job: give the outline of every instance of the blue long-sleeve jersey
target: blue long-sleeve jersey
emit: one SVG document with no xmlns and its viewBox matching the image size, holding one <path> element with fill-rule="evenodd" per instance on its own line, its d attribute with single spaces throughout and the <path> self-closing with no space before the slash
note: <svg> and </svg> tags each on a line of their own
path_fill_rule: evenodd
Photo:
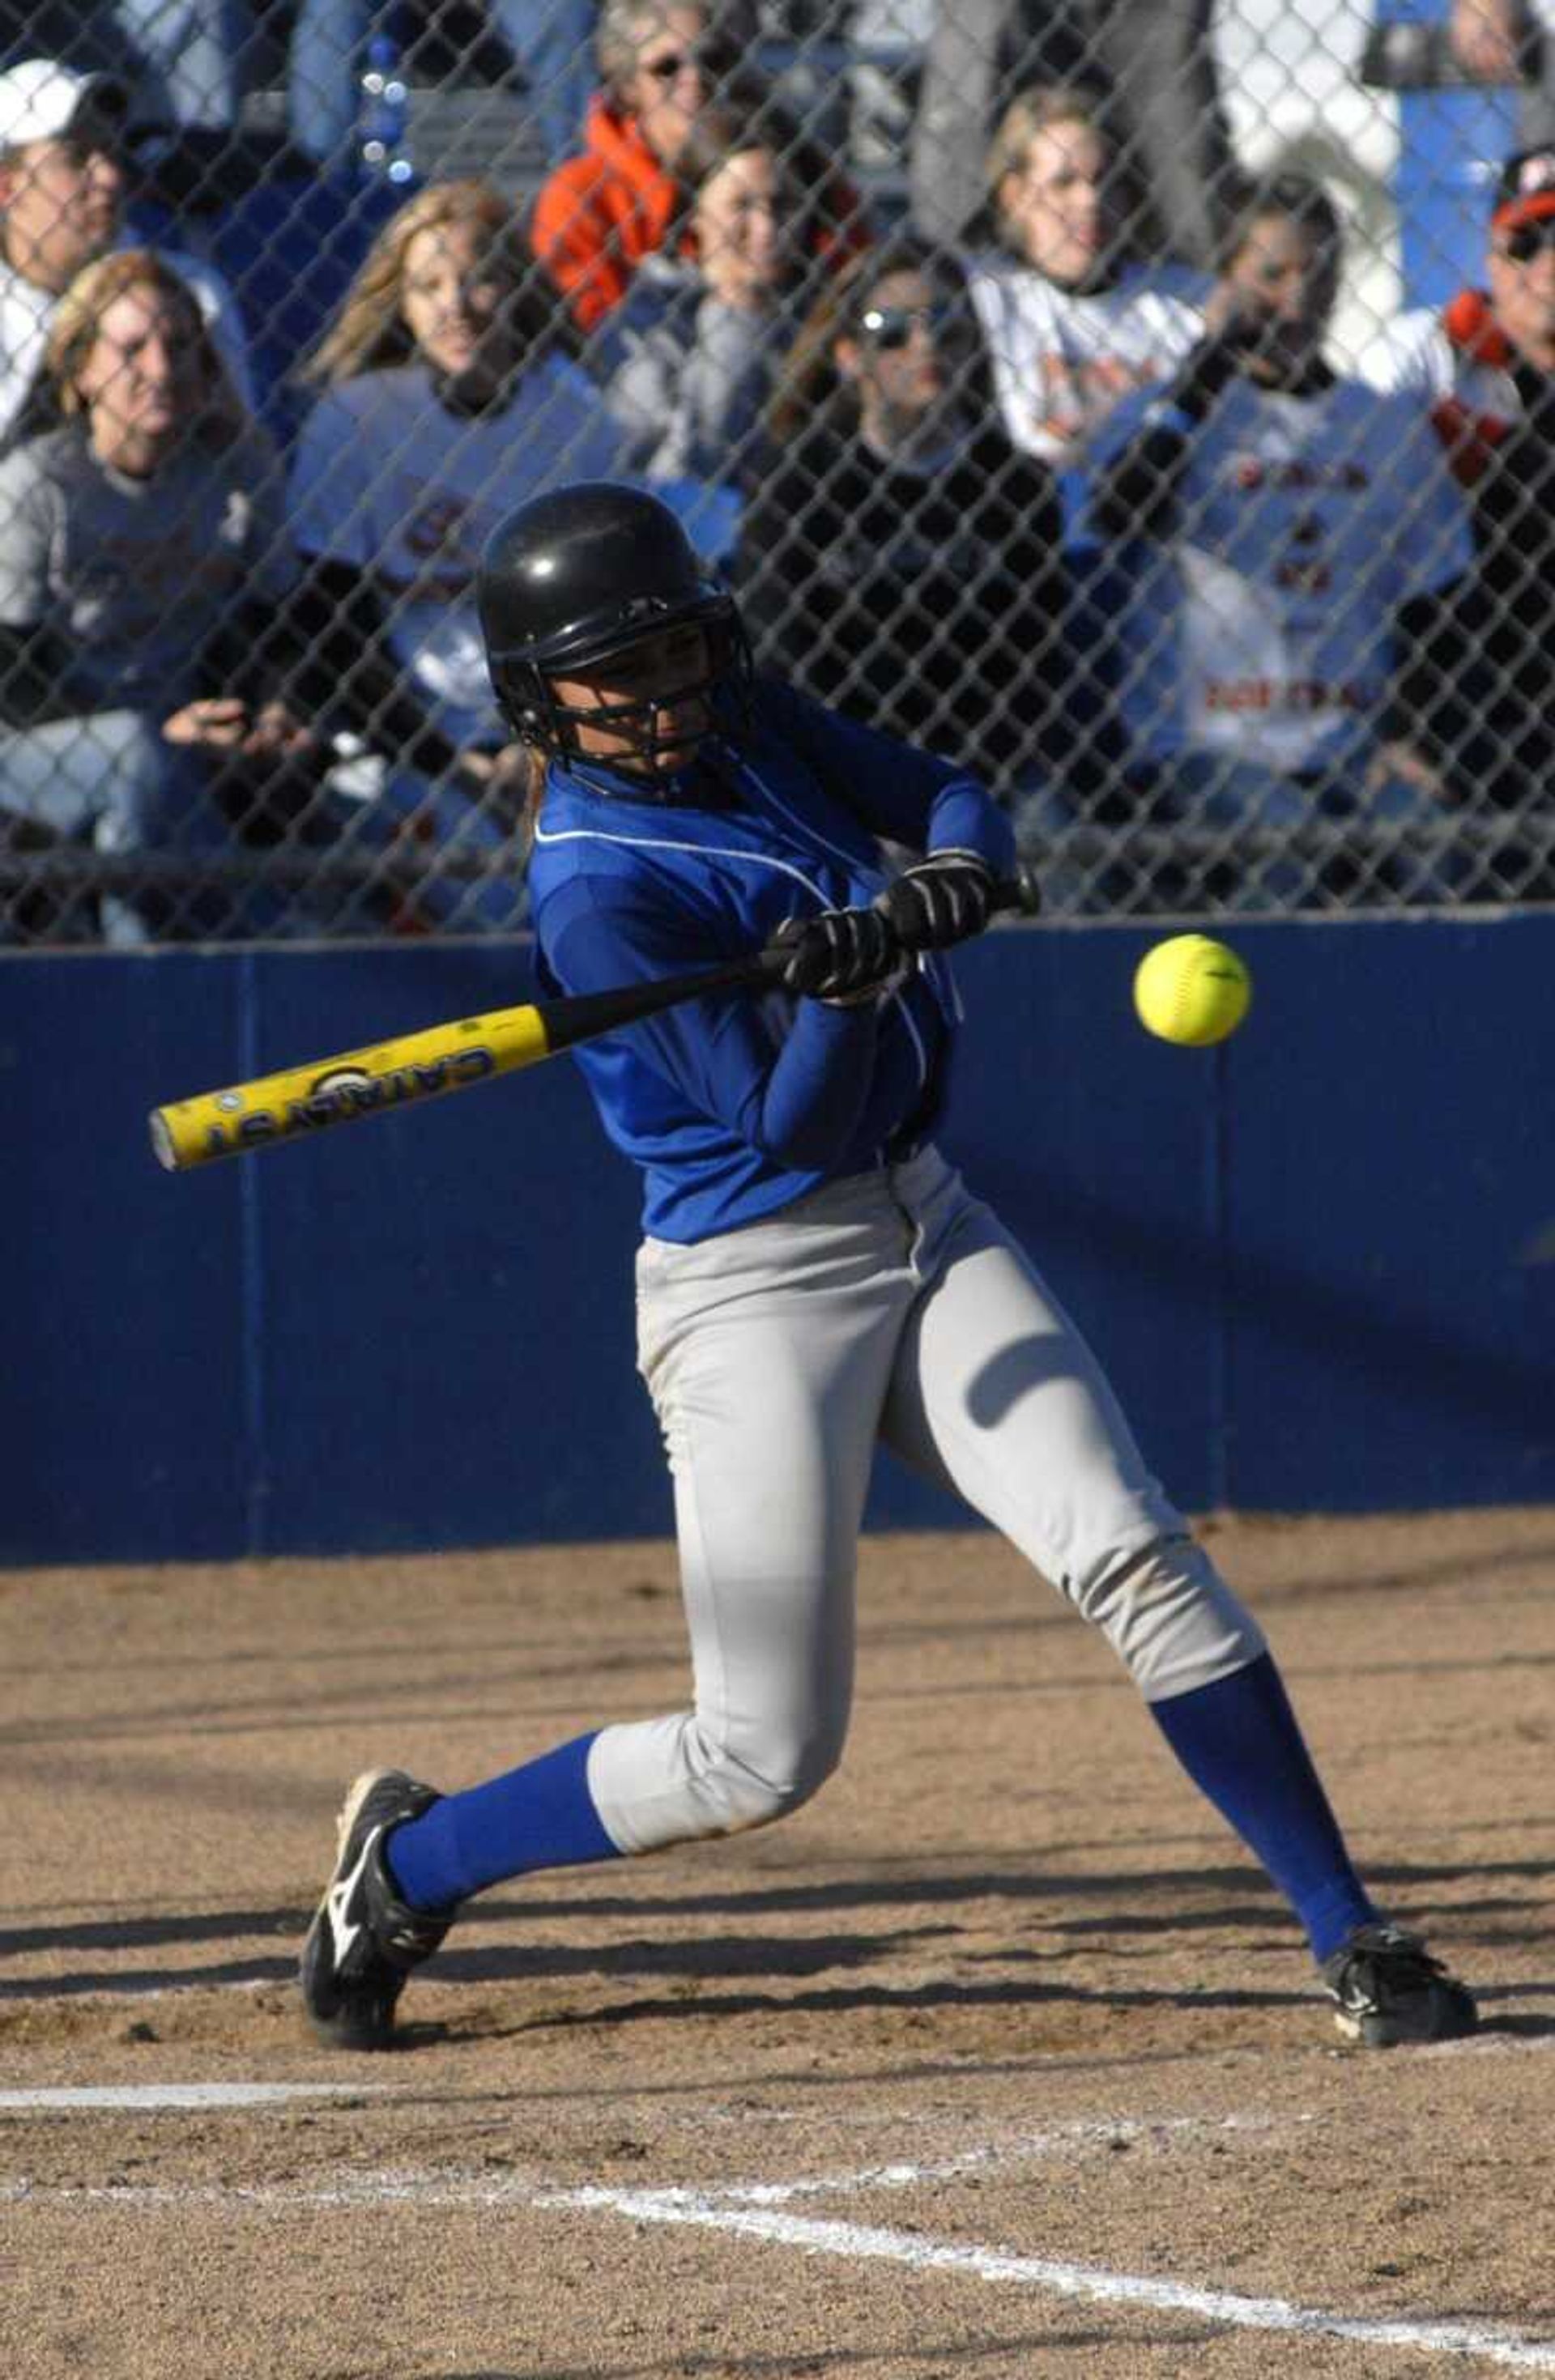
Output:
<svg viewBox="0 0 1555 2380">
<path fill-rule="evenodd" d="M 783 685 L 759 685 L 748 717 L 650 798 L 635 782 L 593 762 L 551 763 L 538 815 L 528 882 L 543 985 L 553 993 L 588 993 L 741 957 L 766 943 L 784 919 L 869 902 L 887 881 L 880 842 L 925 851 L 954 846 L 977 850 L 1000 875 L 1014 865 L 1014 838 L 1006 818 L 985 789 L 956 766 L 825 710 Z M 869 1171 L 921 1144 L 944 1102 L 958 1002 L 947 960 L 925 959 L 884 1002 L 841 1009 L 776 989 L 696 1000 L 580 1048 L 577 1053 L 610 1138 L 643 1171 L 645 1231 L 687 1244 L 772 1214 L 832 1177 Z"/>
</svg>

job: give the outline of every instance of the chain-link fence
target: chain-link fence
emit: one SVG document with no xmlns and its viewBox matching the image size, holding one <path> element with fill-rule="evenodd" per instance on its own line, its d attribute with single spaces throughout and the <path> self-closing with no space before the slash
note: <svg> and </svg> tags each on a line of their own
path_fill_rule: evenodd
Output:
<svg viewBox="0 0 1555 2380">
<path fill-rule="evenodd" d="M 1555 0 L 492 0 L 486 7 L 329 0 L 124 0 L 89 11 L 40 0 L 0 19 L 0 942 L 503 932 L 521 923 L 524 769 L 486 677 L 472 595 L 483 540 L 515 503 L 567 479 L 629 478 L 657 488 L 739 592 L 759 662 L 842 710 L 966 759 L 1008 804 L 1057 914 L 1132 916 L 1549 899 L 1554 887 L 1555 31 Z"/>
</svg>

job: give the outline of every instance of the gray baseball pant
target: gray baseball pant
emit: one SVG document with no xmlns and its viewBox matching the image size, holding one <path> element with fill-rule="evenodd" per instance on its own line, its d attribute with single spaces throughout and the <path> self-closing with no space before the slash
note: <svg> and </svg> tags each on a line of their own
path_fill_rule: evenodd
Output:
<svg viewBox="0 0 1555 2380">
<path fill-rule="evenodd" d="M 848 1725 L 853 1686 L 856 1545 L 875 1450 L 882 1442 L 921 1474 L 960 1494 L 1106 1634 L 1148 1700 L 1166 1699 L 1233 1673 L 1265 1651 L 1264 1639 L 1148 1471 L 1097 1361 L 1022 1249 L 931 1148 L 899 1165 L 830 1184 L 772 1219 L 689 1246 L 647 1239 L 638 1257 L 639 1366 L 655 1403 L 671 1463 L 696 1699 L 691 1711 L 603 1728 L 589 1751 L 589 1785 L 606 1832 L 627 1853 L 759 1825 L 798 1807 L 837 1766 Z"/>
</svg>

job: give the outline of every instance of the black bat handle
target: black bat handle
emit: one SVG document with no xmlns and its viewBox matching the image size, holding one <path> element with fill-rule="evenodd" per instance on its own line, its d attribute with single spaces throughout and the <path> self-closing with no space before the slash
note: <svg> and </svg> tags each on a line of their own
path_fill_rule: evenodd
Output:
<svg viewBox="0 0 1555 2380">
<path fill-rule="evenodd" d="M 996 880 L 994 905 L 995 911 L 1017 911 L 1028 917 L 1037 917 L 1041 913 L 1042 900 L 1039 881 L 1035 866 L 1028 862 L 1019 862 L 1012 876 Z"/>
</svg>

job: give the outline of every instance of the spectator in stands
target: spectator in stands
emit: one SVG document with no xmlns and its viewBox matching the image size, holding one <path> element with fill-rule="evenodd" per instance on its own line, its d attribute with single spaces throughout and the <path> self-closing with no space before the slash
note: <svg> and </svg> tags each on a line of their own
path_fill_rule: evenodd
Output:
<svg viewBox="0 0 1555 2380">
<path fill-rule="evenodd" d="M 1401 317 L 1361 358 L 1366 376 L 1383 390 L 1405 393 L 1431 414 L 1455 475 L 1466 492 L 1474 522 L 1476 564 L 1460 607 L 1464 671 L 1464 762 L 1488 801 L 1503 809 L 1519 808 L 1532 796 L 1548 805 L 1555 772 L 1555 148 L 1521 152 L 1506 160 L 1494 191 L 1485 268 L 1488 286 L 1463 290 L 1443 310 L 1424 310 Z M 1504 890 L 1533 890 L 1534 877 L 1513 845 L 1503 856 Z M 1546 860 L 1537 879 L 1545 897 L 1555 888 L 1555 871 Z"/>
<path fill-rule="evenodd" d="M 109 77 L 79 74 L 49 59 L 30 58 L 0 74 L 0 444 L 50 427 L 52 400 L 43 368 L 49 329 L 62 294 L 89 263 L 121 244 L 120 221 L 127 183 L 122 155 L 129 100 L 125 87 Z M 184 255 L 169 253 L 166 261 L 193 292 L 237 390 L 246 404 L 250 399 L 243 334 L 232 297 L 218 274 Z"/>
<path fill-rule="evenodd" d="M 1058 86 L 1029 89 L 1011 103 L 996 132 L 986 164 L 987 185 L 1002 250 L 978 258 L 970 285 L 990 351 L 1006 429 L 1017 447 L 1057 467 L 1077 462 L 1085 440 L 1123 395 L 1180 361 L 1200 333 L 1204 290 L 1196 277 L 1178 268 L 1142 266 L 1128 245 L 1127 205 L 1117 157 L 1091 99 L 1081 91 Z"/>
<path fill-rule="evenodd" d="M 765 451 L 762 423 L 782 354 L 797 332 L 806 287 L 806 194 L 791 164 L 791 128 L 783 117 L 759 103 L 739 106 L 717 103 L 699 112 L 681 156 L 680 173 L 691 197 L 689 254 L 645 257 L 622 304 L 612 311 L 589 346 L 589 363 L 628 441 L 634 467 L 650 478 L 747 484 L 762 466 Z"/>
<path fill-rule="evenodd" d="M 103 854 L 213 856 L 232 845 L 226 816 L 256 821 L 291 819 L 312 795 L 314 742 L 279 697 L 285 651 L 282 614 L 298 570 L 276 501 L 273 458 L 237 400 L 194 295 L 159 255 L 129 249 L 96 261 L 61 296 L 48 335 L 46 365 L 65 426 L 13 448 L 0 462 L 0 779 L 13 835 L 35 845 L 91 845 Z M 210 931 L 237 922 L 227 906 L 152 883 L 103 903 L 104 931 L 120 942 Z"/>
<path fill-rule="evenodd" d="M 371 34 L 405 24 L 406 11 L 381 0 L 299 0 L 293 26 L 288 73 L 290 128 L 298 143 L 322 164 L 334 167 L 347 162 L 358 124 L 361 77 Z M 593 80 L 593 40 L 597 0 L 486 0 L 492 26 L 523 72 L 548 158 L 553 164 L 572 153 L 582 133 Z M 415 45 L 413 41 L 398 48 L 402 72 L 413 71 Z"/>
<path fill-rule="evenodd" d="M 1096 440 L 1094 515 L 1100 533 L 1136 545 L 1138 565 L 1118 625 L 1123 696 L 1142 818 L 1172 830 L 1190 828 L 1217 846 L 1197 868 L 1178 855 L 1165 880 L 1178 901 L 1255 905 L 1321 886 L 1330 897 L 1440 895 L 1431 828 L 1452 794 L 1442 720 L 1451 700 L 1452 659 L 1442 605 L 1471 561 L 1466 513 L 1427 423 L 1409 405 L 1334 375 L 1322 352 L 1341 267 L 1341 223 L 1320 185 L 1293 174 L 1256 189 L 1233 224 L 1205 334 L 1175 376 L 1123 402 Z M 1265 829 L 1281 847 L 1275 866 L 1264 866 L 1256 838 Z M 1291 857 L 1305 831 L 1312 864 Z"/>
<path fill-rule="evenodd" d="M 1450 0 L 1447 20 L 1448 46 L 1455 62 L 1466 75 L 1488 83 L 1522 87 L 1518 127 L 1521 139 L 1529 146 L 1555 144 L 1555 0 Z"/>
<path fill-rule="evenodd" d="M 1242 188 L 1216 78 L 1211 0 L 936 0 L 912 140 L 911 176 L 914 220 L 925 236 L 950 243 L 966 239 L 981 207 L 977 161 L 984 153 L 1001 92 L 1027 86 L 1080 87 L 1107 140 L 1133 167 L 1131 242 L 1138 253 L 1210 266 L 1222 225 Z"/>
<path fill-rule="evenodd" d="M 1051 471 L 1015 451 L 999 425 L 964 277 L 950 256 L 907 236 L 857 258 L 829 285 L 789 359 L 771 417 L 778 461 L 747 510 L 738 560 L 742 606 L 760 662 L 820 700 L 980 769 L 992 788 L 1014 798 L 1041 780 L 1060 696 L 1065 601 L 1060 505 Z"/>
<path fill-rule="evenodd" d="M 598 42 L 603 81 L 589 108 L 586 151 L 557 168 L 538 194 L 533 221 L 534 249 L 565 297 L 579 327 L 589 332 L 623 299 L 635 269 L 647 255 L 683 243 L 686 196 L 680 162 L 695 120 L 738 63 L 737 26 L 698 0 L 603 0 Z M 857 194 L 821 159 L 811 156 L 802 164 L 817 193 L 815 248 L 823 258 L 840 262 L 864 244 L 865 231 Z"/>
<path fill-rule="evenodd" d="M 301 430 L 291 486 L 295 531 L 310 570 L 298 617 L 314 658 L 307 693 L 392 761 L 383 794 L 362 819 L 367 834 L 439 838 L 476 851 L 503 845 L 508 737 L 490 684 L 473 595 L 475 569 L 489 532 L 515 504 L 553 484 L 622 475 L 624 443 L 594 386 L 570 356 L 560 308 L 537 286 L 508 200 L 488 184 L 469 179 L 425 188 L 380 233 L 309 370 L 324 390 Z M 517 893 L 499 886 L 481 912 L 488 922 L 513 922 Z"/>
</svg>

